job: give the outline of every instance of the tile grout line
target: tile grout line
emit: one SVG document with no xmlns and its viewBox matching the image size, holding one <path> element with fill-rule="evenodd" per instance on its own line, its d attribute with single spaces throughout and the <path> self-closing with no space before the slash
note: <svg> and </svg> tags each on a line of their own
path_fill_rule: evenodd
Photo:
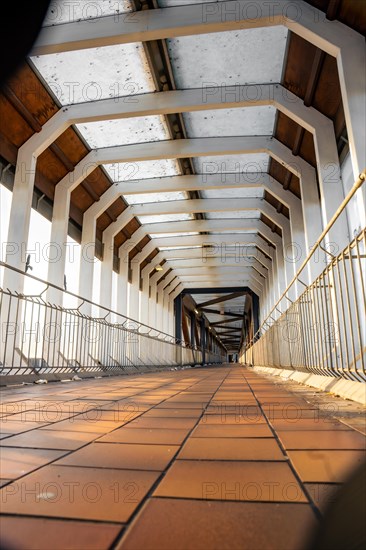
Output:
<svg viewBox="0 0 366 550">
<path fill-rule="evenodd" d="M 212 399 L 228 376 L 231 371 L 229 371 L 224 377 L 212 395 L 211 399 L 209 401 L 203 409 L 201 414 L 194 425 L 180 445 L 178 450 L 172 458 L 168 465 L 157 479 L 143 499 L 136 508 L 126 524 L 126 528 L 122 532 L 118 534 L 116 538 L 112 543 L 109 548 L 109 550 L 113 550 L 116 546 L 118 544 L 122 543 L 123 539 L 127 534 L 130 528 L 137 518 L 138 514 L 149 498 L 152 498 L 152 495 L 176 460 L 176 457 L 196 427 Z"/>
</svg>

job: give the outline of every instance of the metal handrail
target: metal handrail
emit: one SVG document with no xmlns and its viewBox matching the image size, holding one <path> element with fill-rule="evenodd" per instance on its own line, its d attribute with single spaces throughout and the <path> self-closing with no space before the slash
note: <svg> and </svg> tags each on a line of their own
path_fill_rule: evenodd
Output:
<svg viewBox="0 0 366 550">
<path fill-rule="evenodd" d="M 253 366 L 265 366 L 295 370 L 365 382 L 366 378 L 366 283 L 366 229 L 361 230 L 341 252 L 332 254 L 323 247 L 322 242 L 356 193 L 366 181 L 366 171 L 363 171 L 319 237 L 313 248 L 290 283 L 277 301 L 256 332 L 243 345 L 240 352 L 240 361 Z M 317 249 L 324 251 L 328 260 L 324 269 L 316 277 L 295 299 L 288 296 L 289 291 L 296 281 L 302 282 L 299 276 L 314 255 Z M 284 309 L 282 300 L 289 300 Z"/>
<path fill-rule="evenodd" d="M 256 341 L 257 337 L 259 337 L 263 328 L 267 321 L 272 315 L 284 298 L 288 299 L 292 304 L 292 300 L 288 296 L 291 287 L 298 281 L 302 282 L 299 278 L 299 276 L 311 260 L 318 248 L 322 248 L 321 243 L 327 235 L 356 193 L 366 180 L 366 168 L 360 174 L 349 192 L 342 202 L 312 248 L 310 252 L 285 290 L 272 308 L 269 313 L 256 332 L 250 342 L 252 343 Z"/>
<path fill-rule="evenodd" d="M 187 347 L 184 341 L 178 339 L 174 336 L 136 320 L 116 311 L 67 290 L 59 286 L 23 271 L 0 260 L 0 267 L 8 269 L 47 286 L 41 293 L 33 296 L 15 292 L 13 292 L 23 299 L 32 298 L 37 298 L 41 300 L 44 305 L 51 304 L 45 300 L 42 296 L 50 287 L 60 292 L 64 295 L 68 295 L 81 301 L 81 304 L 76 308 L 62 308 L 77 312 L 86 303 L 97 308 L 103 309 L 106 313 L 106 317 L 109 314 L 113 314 L 125 319 L 125 322 L 131 322 L 135 323 L 140 327 L 147 328 L 149 332 L 154 331 L 161 335 L 162 335 L 175 341 L 175 343 L 183 345 Z M 3 290 L 0 286 L 0 291 L 12 293 L 10 289 Z M 131 329 L 124 327 L 128 330 L 135 332 Z M 51 305 L 57 307 L 55 303 Z"/>
<path fill-rule="evenodd" d="M 0 287 L 0 311 L 2 319 L 0 347 L 0 378 L 29 375 L 46 376 L 68 373 L 123 371 L 133 365 L 138 371 L 154 368 L 167 368 L 171 365 L 180 366 L 202 363 L 203 354 L 201 349 L 195 346 L 191 346 L 169 334 L 144 324 L 69 291 L 8 265 L 0 261 L 0 268 L 9 269 L 42 285 L 41 291 L 37 294 L 29 295 Z M 61 297 L 69 295 L 81 303 L 74 308 L 62 306 L 48 302 L 43 295 L 50 286 L 60 292 Z M 86 302 L 100 311 L 98 317 L 93 317 L 81 309 Z M 212 356 L 212 362 L 223 362 L 223 356 Z"/>
</svg>

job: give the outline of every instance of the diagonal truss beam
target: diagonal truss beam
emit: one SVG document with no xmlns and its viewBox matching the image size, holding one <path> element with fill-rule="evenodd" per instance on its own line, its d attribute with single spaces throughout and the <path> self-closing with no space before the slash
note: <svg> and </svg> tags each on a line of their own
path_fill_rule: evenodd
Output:
<svg viewBox="0 0 366 550">
<path fill-rule="evenodd" d="M 230 300 L 246 295 L 248 293 L 245 291 L 240 291 L 242 292 L 237 292 L 233 293 L 214 299 L 207 301 L 197 305 L 198 309 L 201 309 L 210 305 L 212 305 Z"/>
</svg>

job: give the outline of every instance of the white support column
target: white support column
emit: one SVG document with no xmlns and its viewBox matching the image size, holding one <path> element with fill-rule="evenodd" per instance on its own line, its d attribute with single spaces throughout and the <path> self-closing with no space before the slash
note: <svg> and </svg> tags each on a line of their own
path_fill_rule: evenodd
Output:
<svg viewBox="0 0 366 550">
<path fill-rule="evenodd" d="M 25 253 L 27 246 L 29 231 L 31 209 L 37 162 L 39 156 L 68 126 L 64 110 L 63 108 L 44 124 L 40 131 L 27 140 L 18 150 L 17 161 L 14 182 L 7 240 L 8 244 L 5 257 L 5 262 L 18 269 L 23 269 L 25 262 Z M 3 286 L 22 293 L 25 278 L 21 275 L 5 269 Z"/>
<path fill-rule="evenodd" d="M 95 244 L 96 222 L 99 216 L 103 213 L 104 209 L 98 207 L 99 202 L 92 205 L 84 214 L 83 221 L 81 247 L 79 283 L 79 294 L 87 299 L 91 299 L 93 290 L 93 279 L 95 259 Z M 113 249 L 113 240 L 118 231 L 114 232 L 110 226 L 103 232 L 103 239 L 104 251 Z M 121 227 L 126 226 L 133 217 L 129 208 L 125 209 L 118 218 Z M 108 278 L 108 271 L 104 271 L 104 277 Z M 108 281 L 106 286 L 110 287 Z"/>
<path fill-rule="evenodd" d="M 112 280 L 114 249 L 114 238 L 120 229 L 124 226 L 124 220 L 129 218 L 129 212 L 124 216 L 122 212 L 120 220 L 121 226 L 117 227 L 114 222 L 103 232 L 103 246 L 104 244 L 101 278 L 100 303 L 105 307 L 110 308 L 111 302 Z M 124 243 L 122 247 L 126 253 L 131 251 L 132 248 L 143 238 L 144 234 L 143 229 L 139 228 L 132 236 L 131 238 Z"/>
<path fill-rule="evenodd" d="M 172 293 L 171 292 L 169 296 L 170 312 L 170 334 L 174 335 L 175 333 L 175 329 L 174 322 L 175 324 L 174 305 L 174 301 L 177 296 L 181 293 L 184 288 L 183 284 L 179 283 Z"/>
<path fill-rule="evenodd" d="M 150 277 L 151 273 L 159 263 L 164 259 L 160 253 L 153 259 L 152 263 L 148 264 L 142 271 L 142 282 L 141 305 L 141 322 L 149 326 L 149 318 L 150 296 Z M 160 277 L 162 272 L 161 270 L 154 275 L 158 275 L 160 272 Z"/>
<path fill-rule="evenodd" d="M 170 332 L 171 324 L 171 304 L 170 293 L 172 293 L 176 287 L 178 283 L 178 279 L 176 278 L 164 289 L 163 308 L 163 331 L 168 334 L 173 334 Z"/>
<path fill-rule="evenodd" d="M 129 317 L 130 317 L 136 320 L 140 320 L 140 294 L 141 296 L 140 287 L 140 265 L 151 253 L 155 248 L 154 242 L 152 240 L 144 247 L 140 253 L 136 255 L 131 262 L 131 275 L 132 273 L 130 292 L 129 313 Z M 135 233 L 137 233 L 141 230 L 140 235 L 145 234 L 143 228 L 141 228 Z"/>
<path fill-rule="evenodd" d="M 165 287 L 169 285 L 172 280 L 176 278 L 174 270 L 166 276 L 163 281 L 160 282 L 157 287 L 157 327 L 163 327 L 164 303 L 164 291 Z"/>
<path fill-rule="evenodd" d="M 128 289 L 128 282 L 129 260 L 129 249 L 127 249 L 122 246 L 119 250 L 119 271 L 118 275 L 117 298 L 117 312 L 127 317 L 128 315 L 128 303 L 127 299 Z"/>
</svg>

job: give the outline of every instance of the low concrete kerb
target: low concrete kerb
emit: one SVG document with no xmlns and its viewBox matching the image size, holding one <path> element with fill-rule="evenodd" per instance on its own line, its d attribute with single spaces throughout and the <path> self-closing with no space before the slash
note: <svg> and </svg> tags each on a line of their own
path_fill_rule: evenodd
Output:
<svg viewBox="0 0 366 550">
<path fill-rule="evenodd" d="M 292 370 L 261 366 L 254 366 L 254 370 L 274 376 L 278 376 L 284 379 L 293 381 L 334 394 L 343 398 L 351 400 L 361 404 L 366 405 L 366 383 L 360 382 L 333 378 L 326 376 Z"/>
</svg>

